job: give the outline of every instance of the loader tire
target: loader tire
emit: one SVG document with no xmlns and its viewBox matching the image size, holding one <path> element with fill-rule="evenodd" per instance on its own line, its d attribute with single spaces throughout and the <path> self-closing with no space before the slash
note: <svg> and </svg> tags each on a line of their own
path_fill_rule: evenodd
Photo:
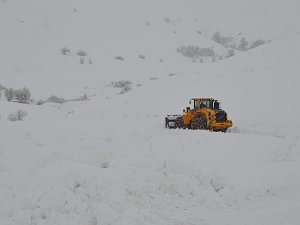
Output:
<svg viewBox="0 0 300 225">
<path fill-rule="evenodd" d="M 205 119 L 201 117 L 199 118 L 198 118 L 192 121 L 191 126 L 192 129 L 194 130 L 198 130 L 198 129 L 202 130 L 206 130 L 207 128 L 207 124 L 205 120 L 203 120 Z"/>
</svg>

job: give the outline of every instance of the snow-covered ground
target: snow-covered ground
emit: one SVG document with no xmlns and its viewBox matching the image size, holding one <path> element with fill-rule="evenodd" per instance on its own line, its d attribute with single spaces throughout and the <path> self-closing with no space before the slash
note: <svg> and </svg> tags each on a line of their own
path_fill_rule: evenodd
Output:
<svg viewBox="0 0 300 225">
<path fill-rule="evenodd" d="M 47 103 L 41 105 L 6 102 L 3 91 L 0 103 L 0 225 L 36 225 L 40 224 L 85 225 L 146 225 L 150 224 L 187 225 L 267 225 L 300 225 L 300 126 L 299 111 L 300 35 L 299 14 L 300 4 L 296 1 L 237 1 L 155 0 L 151 1 L 131 0 L 75 1 L 1 0 L 0 5 L 0 83 L 6 87 L 19 88 L 28 87 L 36 101 L 55 95 L 70 99 L 87 94 L 87 101 L 69 101 L 63 104 Z M 213 97 L 220 100 L 235 126 L 227 133 L 174 129 L 164 129 L 164 115 L 181 113 L 191 97 Z M 250 41 L 261 38 L 272 41 L 248 51 L 237 51 L 235 56 L 214 62 L 199 62 L 183 56 L 176 51 L 179 46 L 188 45 L 211 48 L 219 55 L 227 54 L 226 48 L 211 40 L 212 34 L 219 30 L 224 36 L 245 37 Z M 112 82 L 127 80 L 132 81 L 131 90 L 124 94 L 119 94 L 121 89 L 113 87 Z M 20 109 L 29 113 L 23 121 L 10 122 L 7 118 L 9 114 Z M 85 64 L 80 64 L 79 50 L 86 50 Z M 71 51 L 69 55 L 61 54 L 61 47 L 67 47 Z M 125 60 L 116 60 L 115 56 L 121 56 Z"/>
</svg>

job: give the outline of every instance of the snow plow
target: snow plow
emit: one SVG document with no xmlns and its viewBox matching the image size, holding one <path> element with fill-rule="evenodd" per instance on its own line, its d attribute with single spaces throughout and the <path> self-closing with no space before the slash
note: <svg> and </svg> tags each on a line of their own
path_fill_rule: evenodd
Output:
<svg viewBox="0 0 300 225">
<path fill-rule="evenodd" d="M 180 128 L 198 130 L 198 129 L 202 130 L 219 131 L 226 132 L 229 127 L 232 127 L 232 121 L 227 119 L 227 113 L 220 108 L 220 103 L 216 100 L 212 98 L 192 98 L 189 102 L 192 107 L 188 107 L 183 110 L 183 115 L 167 115 L 165 118 L 165 128 Z"/>
</svg>

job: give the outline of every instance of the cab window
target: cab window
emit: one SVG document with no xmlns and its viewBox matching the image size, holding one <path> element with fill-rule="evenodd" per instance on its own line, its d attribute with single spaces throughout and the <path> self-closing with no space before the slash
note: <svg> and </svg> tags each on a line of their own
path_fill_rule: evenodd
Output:
<svg viewBox="0 0 300 225">
<path fill-rule="evenodd" d="M 210 106 L 210 101 L 208 100 L 201 100 L 200 103 L 200 108 L 209 108 Z"/>
<path fill-rule="evenodd" d="M 198 101 L 196 100 L 194 100 L 194 109 L 199 109 Z"/>
</svg>

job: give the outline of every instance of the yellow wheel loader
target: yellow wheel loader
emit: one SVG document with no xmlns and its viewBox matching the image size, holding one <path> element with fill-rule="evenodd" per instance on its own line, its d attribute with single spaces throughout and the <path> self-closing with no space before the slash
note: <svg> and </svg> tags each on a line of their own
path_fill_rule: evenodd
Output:
<svg viewBox="0 0 300 225">
<path fill-rule="evenodd" d="M 224 110 L 220 109 L 220 103 L 216 100 L 212 98 L 192 98 L 189 102 L 192 107 L 188 107 L 183 110 L 183 115 L 168 115 L 165 118 L 165 124 L 166 128 L 185 128 L 197 130 L 196 129 L 215 131 L 219 131 L 226 132 L 229 127 L 232 127 L 232 121 L 227 119 L 227 114 Z"/>
</svg>

